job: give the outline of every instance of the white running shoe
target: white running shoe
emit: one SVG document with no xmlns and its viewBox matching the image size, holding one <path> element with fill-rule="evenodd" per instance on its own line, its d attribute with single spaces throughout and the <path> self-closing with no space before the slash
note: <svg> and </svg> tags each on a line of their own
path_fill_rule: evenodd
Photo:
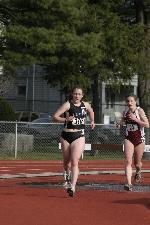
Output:
<svg viewBox="0 0 150 225">
<path fill-rule="evenodd" d="M 70 182 L 65 181 L 63 184 L 63 186 L 66 190 L 67 189 L 70 187 Z"/>
</svg>

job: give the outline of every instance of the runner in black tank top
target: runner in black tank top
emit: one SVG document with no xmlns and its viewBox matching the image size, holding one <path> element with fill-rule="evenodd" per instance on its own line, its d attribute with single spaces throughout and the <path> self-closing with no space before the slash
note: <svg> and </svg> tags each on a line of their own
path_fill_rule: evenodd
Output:
<svg viewBox="0 0 150 225">
<path fill-rule="evenodd" d="M 92 130 L 95 126 L 94 121 L 94 114 L 93 110 L 88 102 L 85 102 L 81 101 L 83 97 L 83 93 L 82 88 L 78 87 L 74 87 L 72 91 L 72 100 L 66 102 L 55 112 L 53 117 L 55 121 L 62 122 L 64 123 L 64 128 L 61 134 L 61 147 L 63 155 L 63 164 L 65 176 L 66 178 L 65 182 L 65 186 L 67 189 L 68 194 L 69 192 L 69 196 L 73 196 L 75 192 L 75 188 L 79 173 L 78 163 L 82 153 L 84 151 L 85 143 L 84 131 L 85 127 L 85 120 L 88 113 L 89 116 Z M 71 167 L 71 180 L 69 180 L 70 169 Z M 65 117 L 62 117 L 63 114 L 65 114 Z"/>
</svg>

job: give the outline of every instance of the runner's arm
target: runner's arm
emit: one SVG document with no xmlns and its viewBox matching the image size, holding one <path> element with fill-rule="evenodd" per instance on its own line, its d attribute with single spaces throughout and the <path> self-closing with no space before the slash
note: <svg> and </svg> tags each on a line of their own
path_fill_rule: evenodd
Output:
<svg viewBox="0 0 150 225">
<path fill-rule="evenodd" d="M 91 106 L 88 102 L 84 102 L 85 106 L 89 116 L 90 120 L 90 124 L 92 129 L 94 129 L 95 125 L 94 118 L 94 112 Z"/>
</svg>

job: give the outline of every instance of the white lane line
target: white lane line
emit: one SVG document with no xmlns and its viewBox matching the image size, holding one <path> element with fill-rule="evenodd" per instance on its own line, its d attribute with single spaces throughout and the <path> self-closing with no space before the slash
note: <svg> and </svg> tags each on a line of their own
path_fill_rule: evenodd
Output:
<svg viewBox="0 0 150 225">
<path fill-rule="evenodd" d="M 45 169 L 27 169 L 25 170 L 36 171 L 41 171 Z"/>
<path fill-rule="evenodd" d="M 33 174 L 26 173 L 10 174 L 2 174 L 0 175 L 0 179 L 4 179 L 19 178 L 27 178 L 40 177 L 57 176 L 61 176 L 64 174 L 60 172 L 44 172 L 42 173 L 37 173 L 35 174 L 31 173 Z M 108 174 L 124 174 L 124 170 L 117 171 L 115 170 L 110 170 L 106 171 L 86 171 L 80 172 L 80 175 L 91 175 Z M 150 171 L 149 169 L 145 170 L 142 170 L 143 173 L 149 173 Z"/>
<path fill-rule="evenodd" d="M 15 166 L 0 166 L 0 168 L 4 169 L 7 168 L 15 168 Z"/>
</svg>

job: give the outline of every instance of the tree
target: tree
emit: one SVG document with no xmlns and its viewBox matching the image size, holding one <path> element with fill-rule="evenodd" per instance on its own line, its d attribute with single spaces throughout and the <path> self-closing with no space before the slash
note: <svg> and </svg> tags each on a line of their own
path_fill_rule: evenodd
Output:
<svg viewBox="0 0 150 225">
<path fill-rule="evenodd" d="M 97 85 L 98 81 L 98 74 L 101 80 L 106 81 L 110 81 L 110 85 L 120 86 L 126 81 L 130 81 L 134 75 L 139 72 L 139 59 L 143 58 L 142 63 L 142 67 L 145 62 L 145 57 L 144 59 L 141 53 L 141 49 L 145 48 L 148 42 L 147 38 L 145 37 L 145 33 L 144 26 L 139 25 L 134 22 L 134 14 L 132 10 L 130 10 L 131 15 L 125 16 L 125 7 L 124 1 L 93 1 L 89 1 L 91 5 L 90 6 L 93 12 L 92 11 L 91 15 L 97 15 L 94 17 L 99 18 L 95 22 L 93 28 L 93 32 L 96 32 L 97 25 L 101 20 L 101 27 L 98 28 L 101 29 L 104 42 L 103 46 L 99 49 L 102 53 L 103 56 L 100 61 L 89 70 L 93 77 L 95 84 L 94 89 L 94 93 L 99 93 L 97 90 L 100 85 Z M 99 109 L 97 104 L 101 101 L 99 94 L 95 94 L 93 103 L 96 114 L 97 121 L 100 121 L 100 116 Z"/>
<path fill-rule="evenodd" d="M 12 88 L 13 88 L 13 84 L 14 85 L 12 77 L 6 76 L 4 75 L 6 74 L 0 74 L 0 97 L 1 97 L 6 93 Z"/>
<path fill-rule="evenodd" d="M 88 35 L 88 33 L 84 36 L 79 35 L 79 34 L 83 28 L 84 14 L 86 14 L 86 9 L 84 1 L 75 0 L 65 1 L 51 1 L 53 0 L 41 1 L 37 0 L 31 1 L 29 0 L 24 2 L 15 0 L 12 1 L 6 0 L 1 3 L 3 7 L 1 19 L 6 28 L 4 34 L 1 48 L 3 64 L 5 68 L 12 69 L 16 66 L 31 64 L 41 64 L 51 71 L 51 78 L 47 75 L 48 82 L 54 81 L 54 79 L 63 83 L 66 77 L 70 77 L 68 84 L 77 76 L 81 79 L 82 77 L 80 72 L 81 68 L 80 62 L 86 53 L 87 60 L 91 59 L 92 50 L 94 49 L 97 53 L 93 52 L 93 56 L 98 54 L 97 48 L 97 42 L 93 43 L 93 49 L 87 51 L 88 44 L 95 38 L 94 35 Z M 82 79 L 85 84 L 89 83 L 88 79 Z M 9 7 L 9 11 L 5 10 Z M 9 66 L 6 62 L 10 62 Z"/>
<path fill-rule="evenodd" d="M 0 51 L 0 94 L 1 98 L 6 92 L 8 92 L 9 89 L 13 87 L 13 81 L 14 81 L 13 77 L 9 74 L 7 72 L 6 68 L 3 67 L 3 62 L 2 58 L 3 54 L 2 50 L 5 46 L 4 35 L 5 28 L 2 18 L 4 19 L 4 22 L 6 18 L 2 16 L 5 10 L 7 10 L 7 8 L 6 7 L 2 5 L 2 1 L 0 1 L 0 44 L 1 42 Z M 9 64 L 8 61 L 7 63 Z M 6 14 L 7 16 L 7 13 Z"/>
<path fill-rule="evenodd" d="M 136 31 L 134 36 L 136 49 L 136 56 L 137 54 L 136 62 L 137 66 L 136 71 L 137 76 L 138 74 L 138 95 L 141 107 L 143 107 L 147 115 L 150 115 L 150 62 L 150 49 L 149 51 L 150 45 L 150 33 L 149 29 L 150 25 L 150 4 L 149 0 L 126 0 L 123 8 L 122 9 L 122 14 L 123 22 L 127 22 L 131 27 L 136 26 L 138 30 Z"/>
<path fill-rule="evenodd" d="M 136 22 L 143 25 L 145 28 L 145 36 L 146 36 L 148 40 L 147 47 L 146 45 L 144 49 L 143 47 L 141 54 L 143 55 L 144 61 L 141 66 L 141 62 L 139 65 L 140 65 L 138 76 L 139 77 L 138 82 L 139 92 L 140 104 L 144 109 L 147 115 L 150 115 L 150 2 L 145 0 L 146 1 L 139 0 L 135 0 L 136 14 Z"/>
<path fill-rule="evenodd" d="M 4 0 L 3 2 L 4 8 L 9 8 L 9 11 L 5 10 L 2 19 L 6 29 L 5 35 L 3 37 L 4 43 L 2 50 L 4 61 L 8 60 L 13 65 L 31 64 L 34 63 L 46 65 L 51 71 L 51 75 L 46 77 L 51 81 L 57 80 L 64 81 L 64 77 L 77 76 L 81 77 L 82 73 L 87 78 L 96 74 L 102 73 L 101 78 L 104 79 L 119 77 L 120 73 L 116 73 L 124 70 L 131 74 L 131 70 L 128 69 L 131 62 L 132 57 L 134 53 L 131 49 L 132 45 L 128 45 L 131 33 L 127 26 L 120 22 L 116 12 L 118 5 L 122 3 L 122 0 L 110 1 L 88 1 L 70 0 L 66 2 L 65 0 L 57 1 L 59 0 L 33 0 L 35 1 L 28 0 L 23 2 L 19 0 Z M 114 69 L 113 74 L 106 73 L 106 69 L 110 69 L 113 60 Z M 125 64 L 126 68 L 122 66 Z"/>
<path fill-rule="evenodd" d="M 137 62 L 137 48 L 143 48 L 145 40 L 142 43 L 139 37 L 142 32 L 142 27 L 135 25 L 130 26 L 121 19 L 123 14 L 121 10 L 124 0 L 103 0 L 99 1 L 83 0 L 28 0 L 24 1 L 18 0 L 4 0 L 0 2 L 1 6 L 0 17 L 2 22 L 5 26 L 3 33 L 1 45 L 2 59 L 1 60 L 6 71 L 12 71 L 16 66 L 32 64 L 40 64 L 44 67 L 47 74 L 45 78 L 50 85 L 56 85 L 60 84 L 62 90 L 67 92 L 73 85 L 77 84 L 82 86 L 86 89 L 91 89 L 91 85 L 93 81 L 97 83 L 96 79 L 120 85 L 124 81 L 130 80 L 137 70 L 138 65 Z M 95 115 L 99 115 L 98 108 Z M 134 40 L 135 36 L 137 40 L 136 45 Z M 100 116 L 96 116 L 97 122 Z M 98 99 L 92 103 L 100 101 Z M 96 103 L 94 107 L 96 108 Z"/>
<path fill-rule="evenodd" d="M 17 117 L 12 107 L 8 102 L 3 99 L 0 98 L 0 120 L 3 121 L 14 121 L 18 118 Z"/>
</svg>

